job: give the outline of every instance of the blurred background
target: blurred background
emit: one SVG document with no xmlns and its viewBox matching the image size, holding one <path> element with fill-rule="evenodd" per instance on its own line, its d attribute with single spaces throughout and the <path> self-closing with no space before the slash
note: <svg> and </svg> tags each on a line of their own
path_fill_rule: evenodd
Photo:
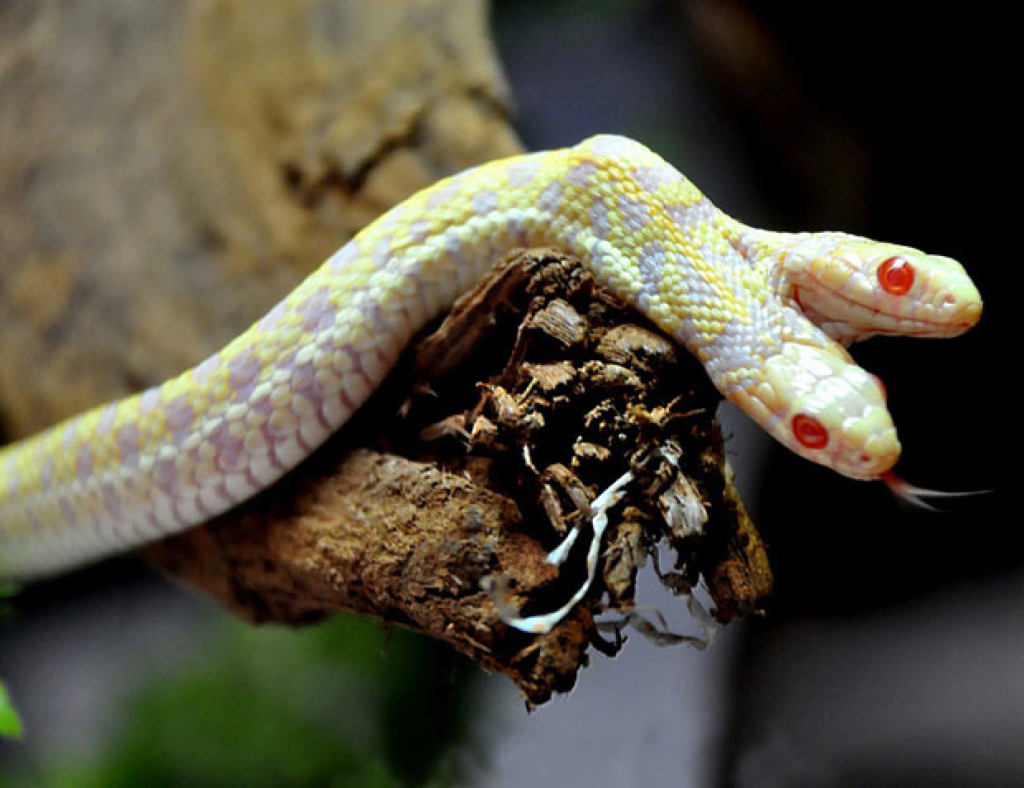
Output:
<svg viewBox="0 0 1024 788">
<path fill-rule="evenodd" d="M 908 508 L 880 486 L 851 482 L 789 455 L 726 406 L 721 413 L 743 497 L 768 544 L 777 587 L 764 618 L 727 628 L 709 652 L 659 648 L 635 637 L 614 661 L 596 654 L 573 692 L 528 715 L 512 686 L 500 677 L 485 676 L 441 646 L 370 622 L 341 619 L 300 632 L 246 627 L 203 598 L 122 559 L 31 590 L 0 621 L 0 674 L 25 719 L 24 741 L 0 741 L 0 785 L 374 785 L 809 786 L 1024 785 L 1024 570 L 1020 514 L 1014 516 L 1008 486 L 1020 463 L 1015 374 L 1019 276 L 1019 177 L 1016 49 L 1008 10 L 883 3 L 761 4 L 739 0 L 499 1 L 490 9 L 491 32 L 511 91 L 515 127 L 531 150 L 564 146 L 596 132 L 620 132 L 647 143 L 692 178 L 719 206 L 751 224 L 778 229 L 841 229 L 946 254 L 964 262 L 986 301 L 985 315 L 975 331 L 949 341 L 875 340 L 853 350 L 858 361 L 885 381 L 904 448 L 901 473 L 921 486 L 992 493 L 942 503 L 943 514 Z M 25 3 L 0 6 L 0 41 L 9 41 Z M 679 629 L 691 625 L 650 587 L 639 601 L 661 606 Z M 17 128 L 0 126 L 0 146 L 9 144 Z"/>
</svg>

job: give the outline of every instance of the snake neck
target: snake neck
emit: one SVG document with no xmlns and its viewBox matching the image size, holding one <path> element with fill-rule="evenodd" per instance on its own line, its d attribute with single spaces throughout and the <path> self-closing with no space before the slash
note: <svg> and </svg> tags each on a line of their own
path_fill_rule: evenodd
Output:
<svg viewBox="0 0 1024 788">
<path fill-rule="evenodd" d="M 850 323 L 839 319 L 834 315 L 826 315 L 815 309 L 814 304 L 801 297 L 799 278 L 800 261 L 812 248 L 819 254 L 825 254 L 836 245 L 838 238 L 848 237 L 842 234 L 830 232 L 805 232 L 797 233 L 766 230 L 750 226 L 727 217 L 726 224 L 734 246 L 746 260 L 753 273 L 780 304 L 799 313 L 816 326 L 830 339 L 846 347 L 871 335 Z"/>
<path fill-rule="evenodd" d="M 752 273 L 764 283 L 768 291 L 788 306 L 796 306 L 794 284 L 785 264 L 786 259 L 801 234 L 787 233 L 761 229 L 746 224 L 727 215 L 723 215 L 722 224 L 724 232 L 737 252 L 744 258 Z"/>
</svg>

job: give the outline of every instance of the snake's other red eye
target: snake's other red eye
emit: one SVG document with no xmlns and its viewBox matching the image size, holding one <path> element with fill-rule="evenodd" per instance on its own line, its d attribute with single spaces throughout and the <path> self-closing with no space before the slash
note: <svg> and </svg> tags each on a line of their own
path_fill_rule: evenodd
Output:
<svg viewBox="0 0 1024 788">
<path fill-rule="evenodd" d="M 793 418 L 791 426 L 793 433 L 798 442 L 810 449 L 821 449 L 827 445 L 829 437 L 827 430 L 817 418 L 804 414 L 798 414 Z"/>
<path fill-rule="evenodd" d="M 895 256 L 885 259 L 877 271 L 877 278 L 883 289 L 890 294 L 898 296 L 907 293 L 913 284 L 914 278 L 914 270 L 912 264 L 905 258 L 901 256 Z"/>
</svg>

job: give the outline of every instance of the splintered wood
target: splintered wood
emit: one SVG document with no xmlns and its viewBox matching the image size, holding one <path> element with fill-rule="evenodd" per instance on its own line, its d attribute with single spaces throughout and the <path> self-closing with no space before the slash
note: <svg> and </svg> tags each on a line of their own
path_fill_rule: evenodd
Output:
<svg viewBox="0 0 1024 788">
<path fill-rule="evenodd" d="M 657 330 L 602 292 L 576 260 L 541 249 L 519 254 L 463 298 L 441 325 L 414 342 L 381 390 L 327 445 L 273 488 L 215 522 L 150 548 L 147 556 L 169 572 L 205 589 L 251 620 L 299 624 L 339 609 L 359 611 L 446 640 L 487 669 L 507 673 L 534 705 L 572 686 L 590 644 L 612 654 L 623 640 L 605 641 L 594 617 L 611 618 L 665 642 L 681 640 L 633 611 L 637 572 L 653 554 L 658 577 L 672 590 L 686 596 L 703 579 L 720 623 L 757 610 L 772 581 L 761 542 L 730 482 L 714 412 L 719 399 L 698 363 Z M 610 515 L 597 577 L 583 600 L 546 635 L 527 635 L 501 623 L 499 607 L 531 615 L 562 607 L 584 580 L 591 505 L 597 495 L 628 471 L 633 477 Z M 559 567 L 548 554 L 575 528 L 580 535 Z M 670 571 L 657 551 L 667 545 L 674 555 Z"/>
</svg>

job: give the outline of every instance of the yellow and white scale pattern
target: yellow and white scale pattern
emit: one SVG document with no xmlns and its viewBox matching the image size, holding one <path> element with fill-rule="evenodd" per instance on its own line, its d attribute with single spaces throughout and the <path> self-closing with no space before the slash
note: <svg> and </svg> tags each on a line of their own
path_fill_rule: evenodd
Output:
<svg viewBox="0 0 1024 788">
<path fill-rule="evenodd" d="M 477 282 L 495 262 L 515 247 L 554 246 L 580 257 L 610 291 L 636 307 L 700 358 L 718 389 L 793 450 L 851 476 L 874 479 L 894 463 L 899 449 L 878 381 L 852 363 L 844 348 L 801 313 L 786 265 L 803 258 L 793 250 L 813 248 L 815 262 L 852 237 L 835 234 L 783 235 L 748 228 L 716 209 L 683 175 L 641 144 L 623 137 L 603 134 L 566 149 L 520 156 L 475 167 L 417 193 L 361 231 L 264 317 L 217 354 L 162 385 L 75 417 L 0 451 L 0 578 L 28 578 L 59 571 L 158 539 L 206 521 L 265 488 L 308 455 L 355 412 L 382 381 L 413 334 Z M 828 447 L 810 447 L 793 436 L 792 418 L 797 412 L 811 415 L 828 431 Z M 857 316 L 856 333 L 870 334 L 884 315 L 874 307 Z M 842 322 L 851 307 L 819 308 L 818 319 Z"/>
</svg>

